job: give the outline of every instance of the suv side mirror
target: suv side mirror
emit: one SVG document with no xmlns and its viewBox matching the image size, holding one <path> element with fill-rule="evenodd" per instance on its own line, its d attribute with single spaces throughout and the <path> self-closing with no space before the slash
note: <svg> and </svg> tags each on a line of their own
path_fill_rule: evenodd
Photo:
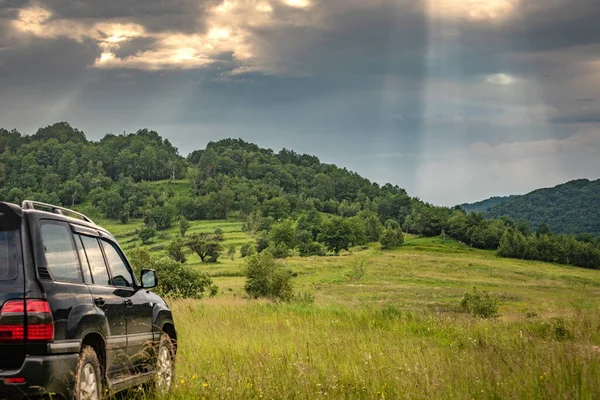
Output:
<svg viewBox="0 0 600 400">
<path fill-rule="evenodd" d="M 145 269 L 141 271 L 141 280 L 142 288 L 147 289 L 153 288 L 157 286 L 158 282 L 158 279 L 155 270 Z"/>
</svg>

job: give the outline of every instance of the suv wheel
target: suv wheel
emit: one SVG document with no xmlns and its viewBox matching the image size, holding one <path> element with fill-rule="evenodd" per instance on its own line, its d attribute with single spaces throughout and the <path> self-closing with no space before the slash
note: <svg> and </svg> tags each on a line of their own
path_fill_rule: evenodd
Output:
<svg viewBox="0 0 600 400">
<path fill-rule="evenodd" d="M 170 391 L 174 378 L 175 373 L 174 350 L 172 342 L 169 336 L 163 333 L 160 342 L 157 353 L 155 379 L 156 390 L 160 393 L 167 393 Z"/>
<path fill-rule="evenodd" d="M 74 396 L 75 400 L 100 400 L 102 397 L 102 378 L 100 364 L 96 353 L 92 347 L 88 346 L 84 346 L 80 354 L 76 378 L 75 391 Z"/>
</svg>

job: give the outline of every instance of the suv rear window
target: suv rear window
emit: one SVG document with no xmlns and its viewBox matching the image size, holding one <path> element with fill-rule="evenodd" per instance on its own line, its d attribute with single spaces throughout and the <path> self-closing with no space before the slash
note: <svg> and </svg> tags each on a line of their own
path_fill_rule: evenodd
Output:
<svg viewBox="0 0 600 400">
<path fill-rule="evenodd" d="M 44 221 L 41 226 L 41 231 L 45 254 L 48 268 L 52 274 L 53 278 L 60 281 L 67 281 L 82 282 L 82 276 L 77 253 L 73 241 L 70 228 L 65 224 L 56 222 Z"/>
<path fill-rule="evenodd" d="M 18 274 L 18 269 L 21 264 L 20 235 L 18 230 L 12 231 L 0 231 L 0 280 L 11 280 L 16 278 Z"/>
</svg>

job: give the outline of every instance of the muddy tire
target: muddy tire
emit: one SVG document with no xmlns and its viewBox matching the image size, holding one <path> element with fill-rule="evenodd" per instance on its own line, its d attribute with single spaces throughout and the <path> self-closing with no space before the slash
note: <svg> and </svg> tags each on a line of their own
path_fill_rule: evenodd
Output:
<svg viewBox="0 0 600 400">
<path fill-rule="evenodd" d="M 74 400 L 101 400 L 103 393 L 103 381 L 101 371 L 101 366 L 97 355 L 93 348 L 89 346 L 84 346 L 80 353 L 78 365 L 76 373 L 75 386 L 73 396 Z"/>
</svg>

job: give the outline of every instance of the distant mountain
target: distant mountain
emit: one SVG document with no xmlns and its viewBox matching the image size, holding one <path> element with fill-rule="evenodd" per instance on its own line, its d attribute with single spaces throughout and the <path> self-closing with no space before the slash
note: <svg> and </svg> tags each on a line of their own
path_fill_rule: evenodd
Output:
<svg viewBox="0 0 600 400">
<path fill-rule="evenodd" d="M 592 181 L 585 179 L 578 179 L 550 188 L 539 189 L 524 195 L 511 197 L 498 200 L 491 199 L 469 205 L 462 208 L 466 210 L 470 207 L 472 212 L 475 207 L 482 208 L 486 206 L 482 203 L 495 201 L 499 203 L 483 211 L 486 218 L 498 218 L 504 216 L 508 216 L 514 220 L 526 219 L 535 230 L 542 222 L 547 224 L 553 232 L 558 233 L 576 234 L 587 233 L 600 236 L 600 179 Z"/>
<path fill-rule="evenodd" d="M 503 197 L 495 196 L 488 199 L 472 203 L 466 203 L 459 205 L 466 213 L 479 212 L 485 212 L 491 208 L 501 204 L 509 200 L 511 200 L 520 196 L 514 195 L 509 196 L 505 196 Z"/>
</svg>

